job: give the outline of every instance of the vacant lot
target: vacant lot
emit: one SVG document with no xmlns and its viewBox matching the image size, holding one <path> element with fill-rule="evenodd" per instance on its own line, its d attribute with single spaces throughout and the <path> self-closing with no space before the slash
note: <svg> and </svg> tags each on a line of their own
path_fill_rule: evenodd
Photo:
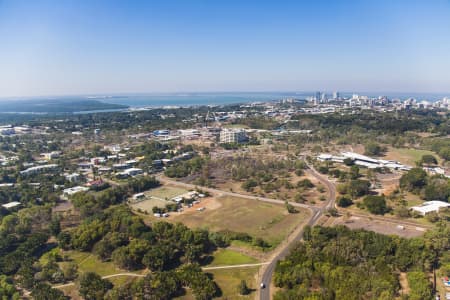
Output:
<svg viewBox="0 0 450 300">
<path fill-rule="evenodd" d="M 407 238 L 422 236 L 426 230 L 418 225 L 417 227 L 409 226 L 403 226 L 403 229 L 398 227 L 397 228 L 397 224 L 383 221 L 370 219 L 370 217 L 367 218 L 354 216 L 347 220 L 342 217 L 334 220 L 333 225 L 344 225 L 352 229 L 363 229 L 372 231 L 383 234 L 390 235 L 395 235 Z"/>
<path fill-rule="evenodd" d="M 176 215 L 170 220 L 177 222 L 181 222 L 192 228 L 206 228 L 213 231 L 217 231 L 226 229 L 238 232 L 245 232 L 253 236 L 262 238 L 274 245 L 276 245 L 280 242 L 299 224 L 303 222 L 306 212 L 302 211 L 295 214 L 288 214 L 284 206 L 266 203 L 260 201 L 226 196 L 218 198 L 216 201 L 220 203 L 215 209 L 209 209 L 199 212 L 195 210 L 191 211 L 187 211 L 182 214 Z"/>
</svg>

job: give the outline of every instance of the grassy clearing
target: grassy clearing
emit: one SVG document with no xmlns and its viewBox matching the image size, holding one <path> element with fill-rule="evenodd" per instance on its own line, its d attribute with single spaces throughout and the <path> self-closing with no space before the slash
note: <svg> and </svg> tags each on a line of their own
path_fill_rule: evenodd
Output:
<svg viewBox="0 0 450 300">
<path fill-rule="evenodd" d="M 215 281 L 218 285 L 222 292 L 221 299 L 253 299 L 255 296 L 256 288 L 256 284 L 255 275 L 258 273 L 259 267 L 252 267 L 248 268 L 228 269 L 212 270 L 207 272 L 212 274 Z M 253 290 L 250 294 L 245 296 L 239 295 L 238 286 L 241 280 L 245 280 L 248 287 Z"/>
<path fill-rule="evenodd" d="M 94 255 L 86 252 L 74 251 L 64 251 L 63 255 L 67 255 L 70 259 L 77 264 L 80 272 L 94 272 L 102 276 L 104 276 L 119 273 L 124 271 L 114 266 L 113 262 L 103 262 Z"/>
<path fill-rule="evenodd" d="M 385 159 L 390 159 L 395 160 L 408 165 L 415 166 L 415 163 L 421 159 L 423 155 L 428 154 L 435 156 L 439 161 L 439 158 L 437 154 L 431 151 L 425 150 L 414 149 L 404 148 L 390 148 L 388 152 L 386 154 L 384 158 Z"/>
<path fill-rule="evenodd" d="M 247 264 L 256 263 L 260 262 L 257 259 L 235 251 L 226 249 L 221 249 L 216 251 L 213 255 L 213 261 L 207 266 L 215 266 L 234 265 Z"/>
<path fill-rule="evenodd" d="M 169 186 L 163 186 L 153 189 L 152 189 L 145 193 L 147 195 L 156 197 L 162 199 L 167 199 L 169 200 L 179 195 L 189 192 L 185 189 Z"/>
<path fill-rule="evenodd" d="M 192 228 L 206 228 L 212 231 L 217 231 L 226 229 L 238 232 L 245 232 L 253 236 L 262 238 L 275 246 L 281 242 L 293 229 L 305 219 L 306 212 L 302 210 L 298 213 L 294 214 L 288 214 L 284 206 L 266 203 L 260 201 L 227 196 L 216 199 L 222 205 L 215 209 L 207 210 L 200 212 L 194 211 L 184 213 L 173 218 L 173 222 L 181 222 Z"/>
<path fill-rule="evenodd" d="M 78 290 L 76 286 L 72 285 L 73 286 L 68 286 L 61 288 L 59 288 L 64 294 L 65 295 L 69 297 L 70 299 L 75 300 L 79 300 L 83 298 L 79 295 Z"/>
</svg>

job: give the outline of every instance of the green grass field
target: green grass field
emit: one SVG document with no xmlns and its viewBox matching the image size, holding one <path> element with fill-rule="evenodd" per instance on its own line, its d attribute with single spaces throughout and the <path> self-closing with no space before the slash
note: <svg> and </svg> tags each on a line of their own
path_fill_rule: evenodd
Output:
<svg viewBox="0 0 450 300">
<path fill-rule="evenodd" d="M 214 266 L 235 265 L 256 263 L 260 262 L 256 259 L 241 253 L 231 250 L 225 249 L 221 249 L 216 251 L 213 255 L 213 260 L 208 266 Z"/>
<path fill-rule="evenodd" d="M 153 189 L 152 189 L 144 193 L 147 195 L 153 196 L 162 199 L 167 199 L 169 200 L 179 195 L 189 192 L 185 189 L 169 186 L 164 186 Z"/>
<path fill-rule="evenodd" d="M 389 150 L 386 154 L 384 158 L 385 159 L 390 159 L 395 160 L 408 165 L 415 166 L 415 163 L 421 159 L 423 155 L 428 154 L 435 156 L 438 160 L 439 162 L 439 158 L 437 154 L 431 151 L 405 148 L 389 148 Z"/>
<path fill-rule="evenodd" d="M 124 271 L 114 266 L 113 262 L 103 262 L 94 255 L 86 252 L 74 251 L 64 251 L 64 255 L 68 255 L 71 260 L 77 264 L 80 272 L 94 272 L 102 276 L 104 276 L 119 273 Z M 64 264 L 65 262 L 60 263 Z"/>
</svg>

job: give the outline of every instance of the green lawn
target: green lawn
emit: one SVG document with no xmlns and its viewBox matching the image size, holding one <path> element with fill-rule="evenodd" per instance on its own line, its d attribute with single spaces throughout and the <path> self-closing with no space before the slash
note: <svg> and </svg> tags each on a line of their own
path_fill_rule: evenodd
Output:
<svg viewBox="0 0 450 300">
<path fill-rule="evenodd" d="M 102 276 L 123 272 L 125 271 L 114 266 L 113 262 L 103 262 L 94 255 L 86 252 L 74 251 L 64 251 L 64 255 L 68 255 L 71 260 L 77 264 L 80 272 L 94 272 Z M 61 263 L 64 264 L 64 262 Z"/>
<path fill-rule="evenodd" d="M 408 164 L 415 167 L 415 163 L 421 159 L 423 155 L 428 154 L 435 156 L 438 160 L 439 162 L 439 158 L 437 154 L 431 151 L 425 150 L 414 149 L 406 148 L 389 148 L 389 150 L 384 158 L 385 159 L 390 159 L 399 161 L 402 163 Z"/>
<path fill-rule="evenodd" d="M 163 186 L 153 189 L 149 190 L 146 194 L 147 195 L 153 196 L 158 198 L 165 199 L 167 198 L 169 200 L 179 195 L 189 192 L 185 189 L 180 188 L 176 187 L 167 186 Z"/>
<path fill-rule="evenodd" d="M 256 263 L 260 262 L 257 259 L 235 251 L 226 249 L 221 249 L 216 251 L 213 255 L 213 261 L 207 266 L 215 266 L 234 265 L 247 264 Z"/>
</svg>

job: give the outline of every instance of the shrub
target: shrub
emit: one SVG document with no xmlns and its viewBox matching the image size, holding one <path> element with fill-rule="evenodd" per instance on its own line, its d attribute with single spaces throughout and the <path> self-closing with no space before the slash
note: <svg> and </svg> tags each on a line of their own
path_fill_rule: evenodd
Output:
<svg viewBox="0 0 450 300">
<path fill-rule="evenodd" d="M 249 289 L 245 280 L 241 280 L 240 284 L 239 285 L 239 294 L 242 295 L 248 295 L 250 293 L 250 289 Z"/>
<path fill-rule="evenodd" d="M 365 197 L 363 201 L 364 205 L 368 210 L 370 212 L 374 214 L 381 214 L 381 215 L 387 212 L 388 210 L 384 196 L 378 196 L 370 195 Z"/>
<path fill-rule="evenodd" d="M 353 204 L 353 201 L 347 196 L 342 196 L 337 199 L 337 205 L 340 207 L 347 207 Z"/>
</svg>

